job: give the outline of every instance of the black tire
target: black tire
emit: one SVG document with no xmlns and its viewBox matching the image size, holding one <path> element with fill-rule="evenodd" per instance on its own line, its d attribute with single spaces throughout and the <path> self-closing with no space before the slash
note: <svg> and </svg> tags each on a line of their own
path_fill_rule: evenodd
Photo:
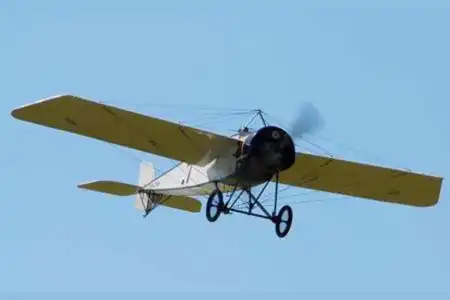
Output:
<svg viewBox="0 0 450 300">
<path fill-rule="evenodd" d="M 224 205 L 222 192 L 220 190 L 216 189 L 211 194 L 208 199 L 206 206 L 206 217 L 209 222 L 215 222 L 219 218 L 221 213 L 222 213 Z"/>
<path fill-rule="evenodd" d="M 275 223 L 275 229 L 276 233 L 279 238 L 284 238 L 289 232 L 292 224 L 293 218 L 293 212 L 291 207 L 287 205 L 284 205 L 280 210 L 277 215 L 277 220 Z"/>
</svg>

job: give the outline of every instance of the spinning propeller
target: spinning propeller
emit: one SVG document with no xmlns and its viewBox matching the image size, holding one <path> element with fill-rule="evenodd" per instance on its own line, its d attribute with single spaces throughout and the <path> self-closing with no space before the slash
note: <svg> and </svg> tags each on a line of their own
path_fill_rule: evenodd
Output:
<svg viewBox="0 0 450 300">
<path fill-rule="evenodd" d="M 314 105 L 308 102 L 308 103 L 301 104 L 295 116 L 285 129 L 294 140 L 302 138 L 306 135 L 315 133 L 324 127 L 324 120 L 321 115 L 318 109 L 314 107 Z M 238 130 L 234 129 L 228 129 L 228 131 L 234 132 L 238 132 L 244 128 L 250 129 L 250 131 L 257 131 L 259 128 L 251 128 L 247 126 L 253 122 L 258 115 L 266 126 L 266 122 L 262 111 L 258 110 L 257 112 L 245 126 Z"/>
<path fill-rule="evenodd" d="M 298 139 L 303 137 L 304 135 L 313 134 L 322 129 L 324 125 L 324 121 L 318 109 L 314 107 L 311 103 L 306 103 L 301 106 L 296 115 L 288 128 L 289 133 L 293 139 Z"/>
</svg>

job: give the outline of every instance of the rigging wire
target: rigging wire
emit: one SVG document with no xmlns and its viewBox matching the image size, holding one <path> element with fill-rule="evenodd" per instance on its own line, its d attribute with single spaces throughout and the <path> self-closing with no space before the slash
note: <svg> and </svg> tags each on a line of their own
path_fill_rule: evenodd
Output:
<svg viewBox="0 0 450 300">
<path fill-rule="evenodd" d="M 173 167 L 168 170 L 165 172 L 161 172 L 159 171 L 161 170 L 154 166 L 153 165 L 154 169 L 161 173 L 163 173 L 158 176 L 155 176 L 151 181 L 144 186 L 144 188 L 159 178 L 164 174 L 171 176 L 176 181 L 180 179 L 178 178 L 174 178 L 172 174 L 170 174 L 170 171 L 174 169 L 177 166 L 181 164 L 182 163 L 176 162 L 170 159 L 168 160 L 172 161 Z M 141 159 L 135 155 L 131 155 L 130 157 L 131 157 L 135 160 L 139 161 L 139 163 L 146 162 L 142 159 Z M 199 189 L 206 193 L 206 194 L 209 193 L 209 190 L 201 186 L 197 186 L 195 187 Z M 124 149 L 118 146 L 118 145 L 113 144 L 109 144 L 115 146 L 116 149 L 123 150 L 123 153 L 125 153 Z M 199 184 L 194 179 L 190 178 L 194 184 L 189 186 L 192 187 Z M 118 121 L 123 122 L 124 125 L 129 125 L 120 118 L 116 115 Z M 183 172 L 185 176 L 189 176 L 188 175 L 185 170 L 181 170 L 181 172 Z M 143 135 L 146 136 L 143 132 L 139 130 L 138 133 Z M 209 182 L 204 184 L 206 185 L 213 183 Z M 198 169 L 196 169 L 196 171 L 201 171 Z M 205 172 L 202 174 L 206 176 Z M 215 119 L 217 120 L 217 116 Z M 224 185 L 222 184 L 222 186 L 226 186 Z"/>
<path fill-rule="evenodd" d="M 222 117 L 223 119 L 228 120 L 242 116 L 257 111 L 267 116 L 268 117 L 273 118 L 273 116 L 259 110 L 240 110 L 234 109 L 230 114 L 224 114 L 223 111 L 219 112 L 213 112 L 209 113 L 209 117 L 203 117 L 203 123 L 210 118 L 214 120 L 217 124 L 217 119 Z M 278 195 L 279 193 L 278 199 L 280 200 L 288 198 L 296 197 L 312 193 L 317 191 L 309 191 L 298 194 L 290 195 L 279 195 L 289 189 L 291 187 L 286 187 L 278 190 Z M 295 201 L 291 204 L 297 204 L 315 202 L 320 202 L 332 200 L 329 198 L 327 199 L 318 199 Z M 304 138 L 301 139 L 306 142 L 333 157 L 334 155 L 330 153 L 323 148 L 316 144 L 309 141 Z M 262 196 L 263 200 L 259 203 L 265 203 L 269 200 L 268 197 L 272 195 L 274 192 L 269 193 Z M 140 158 L 135 155 L 131 155 L 133 158 L 141 163 L 146 161 Z M 253 122 L 256 117 L 256 114 L 248 123 Z M 175 162 L 171 160 L 174 165 L 175 166 L 179 165 L 179 162 Z M 120 146 L 114 145 L 117 149 L 124 150 Z M 165 172 L 165 174 L 170 174 L 170 170 Z M 187 176 L 185 170 L 182 170 L 185 176 Z M 159 173 L 160 169 L 154 167 Z M 152 180 L 154 180 L 160 177 L 161 175 L 156 177 Z M 159 106 L 154 104 L 149 106 Z M 166 107 L 170 107 L 170 105 L 165 105 Z M 175 180 L 179 180 L 179 178 L 174 178 Z M 201 190 L 202 190 L 202 187 L 197 187 Z M 241 205 L 249 204 L 247 202 Z M 140 134 L 145 134 L 141 131 Z M 205 193 L 208 190 L 204 189 Z M 296 144 L 297 148 L 299 146 Z M 208 115 L 206 112 L 205 115 Z"/>
<path fill-rule="evenodd" d="M 324 141 L 334 145 L 341 149 L 345 151 L 352 152 L 361 156 L 367 159 L 372 159 L 376 161 L 381 164 L 386 163 L 387 159 L 364 150 L 359 149 L 354 146 L 347 145 L 342 142 L 338 141 L 319 133 L 315 133 L 314 136 Z M 304 138 L 301 139 L 308 143 L 325 152 L 328 152 L 324 148 Z M 285 122 L 274 116 L 270 114 L 265 113 L 265 114 L 283 124 L 282 127 L 288 127 Z M 409 172 L 412 170 L 403 166 L 400 166 L 396 163 L 400 167 L 398 168 Z M 335 158 L 339 156 L 334 154 Z"/>
<path fill-rule="evenodd" d="M 306 199 L 300 200 L 300 199 L 289 202 L 283 202 L 283 204 L 288 205 L 295 205 L 302 204 L 326 202 L 332 201 L 336 202 L 337 201 L 341 202 L 345 200 L 348 200 L 348 196 L 344 195 L 336 195 L 325 198 L 320 198 Z M 245 204 L 240 206 L 236 206 L 236 209 L 241 209 L 245 208 Z M 289 197 L 295 197 L 298 195 L 293 195 Z M 264 203 L 260 201 L 261 205 L 262 204 Z"/>
<path fill-rule="evenodd" d="M 202 122 L 191 122 L 190 121 L 189 126 L 200 127 L 204 126 L 204 129 L 205 128 L 212 129 L 212 127 L 209 127 L 205 126 L 208 123 L 214 121 L 213 125 L 216 125 L 219 117 L 222 117 L 219 115 L 213 115 L 211 116 L 206 118 L 202 118 Z M 229 121 L 240 118 L 241 116 L 245 116 L 250 114 L 252 112 L 245 112 L 243 113 L 234 114 L 230 114 L 227 116 L 222 116 L 223 118 L 219 121 Z M 231 130 L 229 131 L 233 131 L 235 130 Z"/>
<path fill-rule="evenodd" d="M 223 107 L 204 105 L 185 104 L 163 103 L 127 103 L 127 106 L 132 107 L 136 109 L 151 107 L 167 108 L 172 110 L 175 109 L 191 109 L 197 111 L 203 110 L 204 111 L 208 111 L 208 110 L 222 113 L 226 112 L 231 113 L 247 112 L 253 110 L 251 109 L 241 108 Z M 121 105 L 124 103 L 109 101 L 102 101 L 101 103 L 109 105 Z"/>
</svg>

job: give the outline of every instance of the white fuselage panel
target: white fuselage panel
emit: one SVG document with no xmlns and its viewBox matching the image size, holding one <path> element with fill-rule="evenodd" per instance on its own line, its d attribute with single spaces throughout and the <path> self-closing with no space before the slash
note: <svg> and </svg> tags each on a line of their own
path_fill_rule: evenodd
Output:
<svg viewBox="0 0 450 300">
<path fill-rule="evenodd" d="M 236 148 L 226 150 L 223 155 L 213 160 L 205 166 L 192 165 L 185 163 L 181 163 L 158 178 L 145 187 L 146 189 L 150 189 L 162 194 L 181 195 L 191 196 L 196 195 L 203 195 L 211 193 L 215 188 L 215 182 L 219 182 L 224 179 L 232 175 L 235 170 L 236 159 L 233 155 L 236 150 Z"/>
<path fill-rule="evenodd" d="M 182 195 L 186 196 L 207 195 L 211 193 L 216 187 L 216 183 L 232 176 L 236 169 L 236 159 L 235 155 L 238 145 L 224 150 L 220 156 L 214 159 L 205 166 L 193 165 L 185 163 L 181 163 L 161 176 L 144 188 L 151 189 L 158 193 L 170 195 Z M 254 132 L 248 131 L 241 131 L 232 137 L 248 144 L 254 135 Z"/>
</svg>

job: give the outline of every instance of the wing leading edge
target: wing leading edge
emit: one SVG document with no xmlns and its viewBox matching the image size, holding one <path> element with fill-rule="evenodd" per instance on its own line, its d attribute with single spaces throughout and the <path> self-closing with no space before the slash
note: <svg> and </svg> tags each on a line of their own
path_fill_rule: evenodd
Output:
<svg viewBox="0 0 450 300">
<path fill-rule="evenodd" d="M 237 141 L 231 138 L 186 126 L 129 111 L 70 95 L 64 95 L 50 98 L 13 110 L 11 115 L 17 119 L 92 138 L 173 159 L 191 164 L 205 165 L 224 150 L 237 145 Z"/>
<path fill-rule="evenodd" d="M 438 177 L 403 171 L 376 166 L 309 154 L 302 153 L 298 153 L 295 164 L 289 169 L 280 174 L 280 183 L 320 191 L 399 204 L 422 207 L 435 205 L 439 199 L 442 182 L 442 178 Z"/>
</svg>

